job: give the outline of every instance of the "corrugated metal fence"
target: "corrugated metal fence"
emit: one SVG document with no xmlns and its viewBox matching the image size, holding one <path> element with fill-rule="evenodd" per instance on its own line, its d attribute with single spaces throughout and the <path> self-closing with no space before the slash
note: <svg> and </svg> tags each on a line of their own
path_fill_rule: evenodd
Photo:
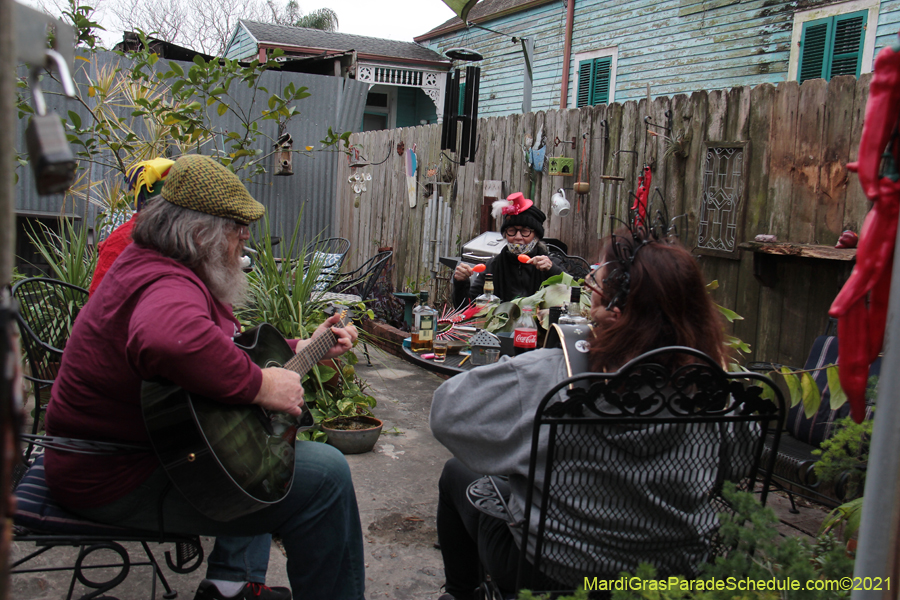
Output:
<svg viewBox="0 0 900 600">
<path fill-rule="evenodd" d="M 742 242 L 760 234 L 776 234 L 780 240 L 798 243 L 833 245 L 844 228 L 859 230 L 868 205 L 855 177 L 845 167 L 856 155 L 870 76 L 816 80 L 715 91 L 561 111 L 551 111 L 480 120 L 478 149 L 474 161 L 460 168 L 440 152 L 440 125 L 355 134 L 351 139 L 370 160 L 377 161 L 400 142 L 417 151 L 416 207 L 409 206 L 403 158 L 392 150 L 386 162 L 361 169 L 372 173 L 372 181 L 358 199 L 346 182 L 350 169 L 343 163 L 339 174 L 340 234 L 352 240 L 350 263 L 357 264 L 385 245 L 395 249 L 396 288 L 426 280 L 434 297 L 446 297 L 451 269 L 436 265 L 436 256 L 458 256 L 461 245 L 480 233 L 484 180 L 503 180 L 505 194 L 520 190 L 548 215 L 545 235 L 566 242 L 571 253 L 596 261 L 602 239 L 626 213 L 643 164 L 648 164 L 670 216 L 685 215 L 678 223 L 682 241 L 690 248 L 697 246 L 704 143 L 746 142 L 746 182 Z M 741 252 L 730 258 L 707 256 L 700 258 L 708 279 L 720 281 L 714 299 L 745 317 L 735 327 L 736 333 L 756 349 L 751 359 L 803 364 L 813 339 L 824 330 L 827 308 L 848 273 L 847 262 L 786 258 L 777 262 L 778 283 L 772 288 L 762 287 L 753 276 L 753 252 Z M 522 146 L 544 130 L 547 155 L 575 158 L 575 176 L 563 177 L 528 171 Z M 572 211 L 566 218 L 552 215 L 550 199 L 557 187 L 569 188 L 578 180 L 590 182 L 590 192 L 580 199 L 569 189 Z"/>
<path fill-rule="evenodd" d="M 312 240 L 316 235 L 331 236 L 335 230 L 336 172 L 344 157 L 339 152 L 314 152 L 294 155 L 293 164 L 294 175 L 289 177 L 272 177 L 271 159 L 267 167 L 268 173 L 247 184 L 250 193 L 266 206 L 273 235 L 291 236 L 298 217 L 303 216 L 300 234 L 302 240 Z M 311 96 L 297 103 L 300 113 L 288 123 L 287 130 L 293 137 L 295 150 L 309 146 L 320 147 L 319 140 L 325 139 L 329 127 L 338 132 L 358 130 L 369 86 L 354 80 L 310 74 L 270 71 L 263 75 L 261 85 L 275 94 L 292 82 L 297 86 L 306 86 Z M 92 227 L 99 212 L 97 206 L 69 195 L 37 196 L 29 167 L 20 167 L 16 196 L 16 211 L 24 215 L 54 215 L 63 213 L 79 217 Z M 88 77 L 95 79 L 100 71 L 118 65 L 126 69 L 128 59 L 111 52 L 94 53 L 91 61 L 76 60 L 75 79 L 80 86 L 87 86 Z M 44 85 L 48 108 L 63 116 L 72 111 L 78 114 L 85 124 L 91 119 L 90 111 L 77 101 L 60 96 L 58 84 L 44 77 Z M 252 108 L 254 91 L 235 83 L 230 90 L 235 103 L 246 111 Z M 115 169 L 82 161 L 80 167 L 89 170 L 89 181 L 120 177 Z M 261 121 L 259 127 L 266 136 L 261 136 L 260 147 L 266 154 L 272 150 L 269 140 L 278 137 L 277 124 L 273 121 Z M 212 119 L 225 130 L 238 130 L 239 120 L 227 112 L 223 117 L 213 115 Z M 131 119 L 132 106 L 120 106 L 115 109 L 119 116 L 130 120 L 140 129 L 140 118 Z M 25 152 L 24 134 L 27 118 L 18 121 L 18 148 Z M 264 107 L 263 102 L 268 96 L 260 92 L 252 111 L 257 115 Z M 169 61 L 161 59 L 155 68 L 167 70 Z M 96 106 L 96 100 L 82 94 L 91 107 Z M 192 64 L 182 63 L 186 72 Z"/>
</svg>

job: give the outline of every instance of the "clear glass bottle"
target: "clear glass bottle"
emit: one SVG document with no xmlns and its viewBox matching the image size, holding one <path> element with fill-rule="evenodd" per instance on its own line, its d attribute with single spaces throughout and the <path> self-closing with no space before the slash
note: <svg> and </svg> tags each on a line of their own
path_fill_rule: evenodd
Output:
<svg viewBox="0 0 900 600">
<path fill-rule="evenodd" d="M 474 300 L 475 306 L 492 308 L 498 306 L 501 302 L 500 298 L 494 295 L 494 288 L 491 273 L 485 274 L 484 289 L 483 293 Z"/>
<path fill-rule="evenodd" d="M 528 351 L 535 350 L 537 346 L 537 327 L 534 319 L 532 307 L 522 307 L 522 313 L 515 323 L 513 340 L 514 354 L 518 355 Z"/>
<path fill-rule="evenodd" d="M 567 306 L 567 313 L 561 316 L 559 320 L 559 324 L 588 324 L 589 320 L 581 315 L 581 288 L 577 286 L 573 286 L 571 289 L 570 301 Z"/>
<path fill-rule="evenodd" d="M 432 350 L 437 324 L 437 311 L 428 305 L 428 291 L 420 291 L 420 301 L 413 310 L 413 316 L 414 322 L 411 340 L 411 349 L 416 352 Z"/>
</svg>

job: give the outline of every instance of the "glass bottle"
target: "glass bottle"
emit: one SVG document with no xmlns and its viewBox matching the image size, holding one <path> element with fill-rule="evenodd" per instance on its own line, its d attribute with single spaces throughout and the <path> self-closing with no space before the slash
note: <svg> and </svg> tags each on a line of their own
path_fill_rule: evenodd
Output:
<svg viewBox="0 0 900 600">
<path fill-rule="evenodd" d="M 517 355 L 536 349 L 537 345 L 537 327 L 534 319 L 532 307 L 523 307 L 521 315 L 514 324 L 514 334 L 513 338 L 514 354 Z"/>
<path fill-rule="evenodd" d="M 414 323 L 411 341 L 411 349 L 416 352 L 432 350 L 437 323 L 437 311 L 428 305 L 428 292 L 424 290 L 420 292 L 420 301 L 413 310 Z"/>
<path fill-rule="evenodd" d="M 583 317 L 581 313 L 581 306 L 580 302 L 581 298 L 581 288 L 577 286 L 573 286 L 571 289 L 570 301 L 567 306 L 567 313 L 561 316 L 559 320 L 559 324 L 581 324 L 585 325 L 589 322 L 587 318 Z"/>
<path fill-rule="evenodd" d="M 494 295 L 494 288 L 491 273 L 485 274 L 484 289 L 483 293 L 476 298 L 474 302 L 476 306 L 483 308 L 484 307 L 493 308 L 499 305 L 501 302 L 500 298 Z"/>
</svg>

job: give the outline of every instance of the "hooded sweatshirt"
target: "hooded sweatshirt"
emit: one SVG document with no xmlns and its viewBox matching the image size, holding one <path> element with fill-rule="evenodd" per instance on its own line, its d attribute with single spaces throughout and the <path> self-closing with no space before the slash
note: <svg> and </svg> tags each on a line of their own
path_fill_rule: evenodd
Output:
<svg viewBox="0 0 900 600">
<path fill-rule="evenodd" d="M 251 403 L 263 383 L 261 369 L 231 341 L 240 328 L 230 307 L 218 301 L 193 271 L 176 261 L 136 244 L 129 244 L 111 267 L 100 286 L 78 315 L 64 353 L 46 415 L 46 428 L 49 435 L 113 442 L 150 444 L 141 411 L 141 381 L 162 377 L 193 393 L 228 403 Z M 120 498 L 137 488 L 160 464 L 154 453 L 87 455 L 47 450 L 45 459 L 46 479 L 53 496 L 63 505 L 74 509 L 100 507 Z"/>
</svg>

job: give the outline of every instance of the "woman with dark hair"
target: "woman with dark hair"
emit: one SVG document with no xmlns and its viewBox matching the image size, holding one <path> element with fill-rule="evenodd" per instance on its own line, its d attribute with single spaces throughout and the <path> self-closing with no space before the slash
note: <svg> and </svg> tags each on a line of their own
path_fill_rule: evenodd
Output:
<svg viewBox="0 0 900 600">
<path fill-rule="evenodd" d="M 473 300 L 483 293 L 486 274 L 492 274 L 495 295 L 505 302 L 515 298 L 533 295 L 547 278 L 562 273 L 563 269 L 548 253 L 548 249 L 541 241 L 544 236 L 543 225 L 547 216 L 521 193 L 513 193 L 505 200 L 495 201 L 492 213 L 495 219 L 502 217 L 501 231 L 507 244 L 496 257 L 487 262 L 485 271 L 477 275 L 472 282 L 473 269 L 471 265 L 460 262 L 453 273 L 453 300 L 456 307 L 468 300 Z M 526 262 L 520 261 L 520 254 L 529 257 Z"/>
<path fill-rule="evenodd" d="M 483 475 L 507 475 L 511 518 L 519 522 L 524 516 L 533 417 L 540 400 L 554 385 L 568 376 L 562 349 L 541 349 L 462 373 L 447 381 L 435 392 L 431 415 L 432 433 L 455 455 L 445 465 L 440 481 L 437 528 L 445 569 L 447 593 L 438 600 L 468 600 L 478 584 L 479 560 L 486 566 L 493 580 L 502 590 L 514 589 L 521 529 L 509 527 L 506 521 L 483 514 L 470 504 L 465 493 L 469 484 Z M 595 324 L 588 352 L 591 372 L 613 372 L 630 360 L 652 349 L 674 345 L 691 347 L 704 352 L 720 364 L 726 359 L 720 315 L 706 291 L 703 277 L 695 259 L 681 245 L 650 236 L 641 228 L 635 233 L 623 230 L 608 240 L 601 255 L 601 266 L 587 277 L 584 284 L 592 291 L 591 315 Z M 653 562 L 661 574 L 691 574 L 708 549 L 699 541 L 715 527 L 716 517 L 705 495 L 677 489 L 678 474 L 664 474 L 650 469 L 641 449 L 649 440 L 676 456 L 689 452 L 670 431 L 648 431 L 638 436 L 625 432 L 629 439 L 619 439 L 617 432 L 598 437 L 598 444 L 634 448 L 628 459 L 639 472 L 647 468 L 648 478 L 668 478 L 656 497 L 638 497 L 624 485 L 606 495 L 603 506 L 597 506 L 599 496 L 571 501 L 595 503 L 595 507 L 572 506 L 571 515 L 598 514 L 597 520 L 574 529 L 548 518 L 546 533 L 558 543 L 590 548 L 594 561 L 606 566 L 604 572 L 591 572 L 544 557 L 541 577 L 578 588 L 584 575 L 616 578 L 624 565 Z M 625 505 L 659 524 L 641 542 L 618 530 L 613 507 Z M 687 540 L 676 550 L 647 555 L 654 535 Z M 588 464 L 577 467 L 574 477 L 616 480 L 616 473 L 604 473 L 604 465 Z M 597 546 L 596 539 L 617 540 L 615 544 Z M 718 445 L 720 438 L 711 432 L 709 443 Z M 709 465 L 713 477 L 717 463 Z"/>
</svg>

